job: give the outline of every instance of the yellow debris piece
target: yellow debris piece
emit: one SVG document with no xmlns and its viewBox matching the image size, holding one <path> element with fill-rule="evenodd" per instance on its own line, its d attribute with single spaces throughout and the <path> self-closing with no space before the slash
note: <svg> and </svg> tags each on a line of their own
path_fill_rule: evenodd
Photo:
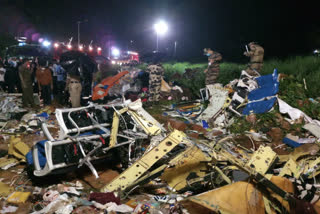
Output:
<svg viewBox="0 0 320 214">
<path fill-rule="evenodd" d="M 7 201 L 11 203 L 25 203 L 28 198 L 29 197 L 31 193 L 29 192 L 16 192 L 12 193 L 8 198 Z"/>
<path fill-rule="evenodd" d="M 164 172 L 164 174 L 160 178 L 167 182 L 169 186 L 177 190 L 181 190 L 182 188 L 186 187 L 187 183 L 186 179 L 191 172 L 195 172 L 199 177 L 201 177 L 205 176 L 205 172 L 201 171 L 206 169 L 206 165 L 201 161 L 209 161 L 209 157 L 205 156 L 203 152 L 198 147 L 194 146 L 189 148 L 185 151 L 180 154 L 174 159 L 170 161 L 169 165 L 173 165 L 173 167 L 167 168 Z"/>
<path fill-rule="evenodd" d="M 171 87 L 169 85 L 165 80 L 161 79 L 161 91 L 166 92 L 170 92 L 171 91 Z"/>
<path fill-rule="evenodd" d="M 215 212 L 228 213 L 239 214 L 237 213 L 245 214 L 249 214 L 253 213 L 258 214 L 265 214 L 265 206 L 262 193 L 256 189 L 254 185 L 250 183 L 241 181 L 228 185 L 194 196 L 190 197 L 183 202 L 183 206 L 188 209 L 189 213 L 210 213 L 204 211 L 203 208 L 205 208 Z M 280 188 L 288 192 L 293 192 L 294 188 L 292 184 L 288 179 L 276 176 L 271 177 L 272 182 Z M 289 211 L 289 206 L 288 202 L 283 199 L 279 196 L 274 193 L 271 193 L 272 196 L 278 199 L 281 204 Z M 272 209 L 274 207 L 269 207 Z M 270 210 L 273 212 L 275 210 Z"/>
<path fill-rule="evenodd" d="M 7 197 L 8 195 L 14 191 L 13 187 L 11 187 L 8 185 L 2 182 L 0 182 L 0 197 Z"/>
<path fill-rule="evenodd" d="M 301 176 L 302 171 L 298 164 L 292 159 L 290 158 L 282 169 L 279 175 L 280 176 L 288 175 L 290 176 L 294 175 L 295 178 L 299 178 L 300 174 Z"/>
<path fill-rule="evenodd" d="M 258 150 L 255 152 L 250 160 L 247 164 L 247 167 L 250 168 L 254 169 L 257 172 L 262 174 L 263 175 L 265 174 L 276 159 L 277 158 L 277 154 L 273 151 L 271 147 L 266 147 L 260 146 Z"/>
<path fill-rule="evenodd" d="M 30 148 L 23 142 L 22 142 L 20 138 L 17 138 L 12 136 L 10 139 L 9 149 L 8 150 L 8 154 L 11 155 L 15 156 L 17 158 L 25 161 L 26 160 L 25 156 L 30 150 Z"/>
<path fill-rule="evenodd" d="M 173 149 L 187 137 L 184 133 L 177 130 L 175 130 L 171 133 L 155 147 L 146 153 L 138 160 L 122 173 L 118 176 L 110 183 L 102 188 L 100 192 L 114 191 L 119 190 L 124 190 L 131 185 L 136 181 L 150 168 L 160 159 L 168 153 Z"/>
<path fill-rule="evenodd" d="M 7 158 L 3 157 L 5 158 L 0 158 L 0 168 L 1 168 L 10 164 L 12 164 L 18 162 L 16 159 L 12 158 Z"/>
</svg>

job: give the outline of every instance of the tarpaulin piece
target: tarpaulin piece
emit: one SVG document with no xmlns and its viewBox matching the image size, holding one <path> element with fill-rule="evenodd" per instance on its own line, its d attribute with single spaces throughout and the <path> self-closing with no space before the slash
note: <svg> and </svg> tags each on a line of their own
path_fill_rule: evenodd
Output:
<svg viewBox="0 0 320 214">
<path fill-rule="evenodd" d="M 283 143 L 284 143 L 290 146 L 295 148 L 301 146 L 301 144 L 293 140 L 286 137 L 283 139 Z"/>
<path fill-rule="evenodd" d="M 264 113 L 270 110 L 274 105 L 277 99 L 278 98 L 274 97 L 272 99 L 254 102 L 247 104 L 245 108 L 244 108 L 242 113 L 245 115 L 249 115 L 250 113 L 254 113 L 259 114 Z"/>
<path fill-rule="evenodd" d="M 47 161 L 46 159 L 45 152 L 45 147 L 44 149 L 45 142 L 48 140 L 44 140 L 37 142 L 35 146 L 37 146 L 38 150 L 38 156 L 40 167 L 44 167 Z M 29 151 L 26 156 L 27 162 L 29 165 L 33 165 L 34 164 L 33 159 L 33 154 L 31 149 L 30 153 Z"/>
<path fill-rule="evenodd" d="M 109 90 L 116 84 L 118 84 L 120 79 L 121 78 L 125 75 L 129 73 L 128 71 L 123 71 L 112 77 L 108 77 L 102 80 L 101 83 L 100 83 L 94 87 L 93 91 L 92 100 L 95 100 L 100 99 L 108 95 Z"/>
</svg>

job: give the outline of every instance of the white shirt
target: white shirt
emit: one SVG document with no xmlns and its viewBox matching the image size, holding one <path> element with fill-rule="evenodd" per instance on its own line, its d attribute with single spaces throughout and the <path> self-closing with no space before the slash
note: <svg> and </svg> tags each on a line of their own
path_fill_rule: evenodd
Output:
<svg viewBox="0 0 320 214">
<path fill-rule="evenodd" d="M 0 82 L 4 82 L 4 78 L 6 70 L 5 68 L 0 68 Z"/>
</svg>

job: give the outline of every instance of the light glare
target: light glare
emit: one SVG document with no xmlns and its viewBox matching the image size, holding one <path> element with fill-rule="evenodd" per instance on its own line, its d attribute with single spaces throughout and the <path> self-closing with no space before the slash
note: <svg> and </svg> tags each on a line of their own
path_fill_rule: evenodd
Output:
<svg viewBox="0 0 320 214">
<path fill-rule="evenodd" d="M 154 28 L 157 34 L 162 35 L 164 35 L 168 30 L 168 25 L 163 21 L 159 21 L 158 23 L 154 24 Z"/>
<path fill-rule="evenodd" d="M 49 40 L 44 40 L 42 43 L 43 46 L 48 47 L 51 45 L 51 42 L 47 41 Z"/>
<path fill-rule="evenodd" d="M 114 57 L 118 57 L 120 54 L 120 50 L 116 48 L 112 48 L 112 54 Z"/>
</svg>

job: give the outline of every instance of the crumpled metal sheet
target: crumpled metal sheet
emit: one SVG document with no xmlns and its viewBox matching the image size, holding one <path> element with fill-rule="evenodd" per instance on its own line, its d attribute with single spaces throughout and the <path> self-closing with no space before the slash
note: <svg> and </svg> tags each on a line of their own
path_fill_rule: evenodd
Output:
<svg viewBox="0 0 320 214">
<path fill-rule="evenodd" d="M 279 98 L 278 97 L 279 109 L 280 113 L 285 114 L 287 113 L 290 117 L 293 120 L 297 120 L 301 117 L 303 117 L 306 122 L 315 124 L 319 126 L 320 126 L 320 121 L 316 120 L 314 120 L 310 117 L 300 110 L 292 107 L 285 102 Z"/>
<path fill-rule="evenodd" d="M 198 213 L 199 206 L 215 212 L 228 213 L 235 213 L 249 214 L 253 213 L 260 214 L 258 213 L 265 214 L 265 205 L 263 199 L 263 195 L 253 184 L 246 182 L 237 182 L 230 185 L 228 185 L 194 196 L 190 197 L 183 202 L 184 207 L 186 207 L 189 212 L 196 211 L 193 213 Z M 294 193 L 294 186 L 288 179 L 276 176 L 271 177 L 272 182 L 280 188 L 287 192 Z M 288 202 L 283 199 L 279 196 L 273 193 L 270 194 L 277 199 L 287 210 L 289 210 L 289 206 Z"/>
<path fill-rule="evenodd" d="M 203 120 L 207 121 L 217 114 L 223 107 L 228 97 L 228 91 L 218 84 L 213 84 L 215 85 L 208 85 L 207 87 L 209 91 L 211 97 L 209 98 L 210 103 L 205 111 L 200 115 L 199 120 Z"/>
<path fill-rule="evenodd" d="M 318 138 L 320 138 L 320 126 L 319 124 L 309 123 L 303 126 L 303 128 L 307 130 L 312 133 L 312 134 Z"/>
<path fill-rule="evenodd" d="M 8 120 L 11 118 L 11 114 L 22 112 L 25 112 L 26 110 L 22 108 L 22 100 L 20 96 L 15 96 L 5 93 L 0 93 L 0 119 L 3 120 Z"/>
<path fill-rule="evenodd" d="M 276 159 L 277 158 L 277 154 L 273 151 L 271 147 L 266 147 L 260 146 L 258 150 L 254 153 L 250 160 L 247 164 L 248 168 L 252 168 L 253 169 L 257 172 L 262 173 L 260 174 L 265 174 Z"/>
<path fill-rule="evenodd" d="M 169 163 L 170 167 L 166 169 L 161 177 L 161 179 L 167 182 L 170 187 L 179 190 L 183 188 L 187 185 L 187 180 L 186 180 L 189 174 L 193 172 L 197 174 L 199 177 L 203 177 L 206 173 L 202 170 L 206 170 L 206 167 L 204 163 L 200 163 L 203 161 L 208 161 L 211 159 L 203 153 L 201 149 L 196 146 L 192 146 L 194 147 L 190 147 L 185 151 L 180 154 L 174 159 Z"/>
</svg>

